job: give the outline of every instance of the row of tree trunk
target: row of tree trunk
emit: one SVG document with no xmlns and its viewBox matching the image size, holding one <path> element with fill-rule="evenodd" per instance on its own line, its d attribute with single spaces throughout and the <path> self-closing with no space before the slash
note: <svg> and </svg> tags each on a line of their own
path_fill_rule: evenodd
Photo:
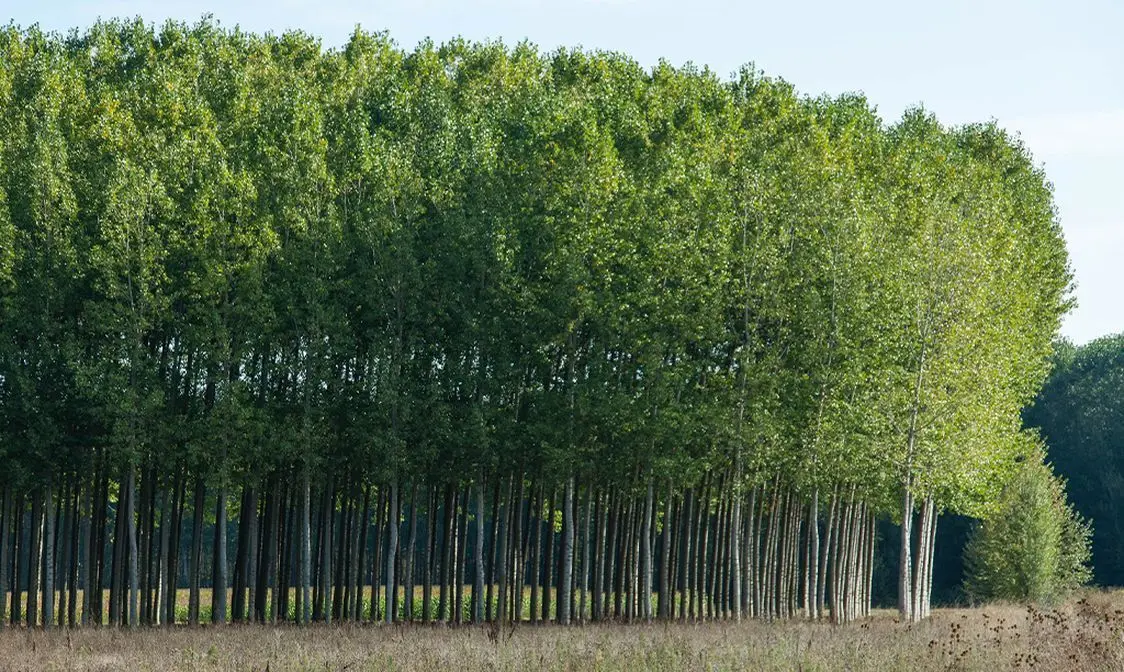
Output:
<svg viewBox="0 0 1124 672">
<path fill-rule="evenodd" d="M 810 618 L 842 623 L 866 616 L 870 611 L 876 516 L 853 488 L 838 487 L 828 495 L 799 493 L 776 478 L 755 487 L 739 487 L 729 473 L 711 473 L 690 488 L 644 481 L 607 485 L 512 474 L 458 483 L 372 483 L 340 476 L 313 485 L 305 468 L 245 479 L 236 486 L 131 467 L 113 470 L 103 465 L 92 474 L 73 474 L 27 493 L 5 488 L 0 514 L 0 589 L 11 624 L 56 625 L 343 621 L 538 622 Z M 927 613 L 935 509 L 927 500 L 921 512 L 914 613 Z"/>
</svg>

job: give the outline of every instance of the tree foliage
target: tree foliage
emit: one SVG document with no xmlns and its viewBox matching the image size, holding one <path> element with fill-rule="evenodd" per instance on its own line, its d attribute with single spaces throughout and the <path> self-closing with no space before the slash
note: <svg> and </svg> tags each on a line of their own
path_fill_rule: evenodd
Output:
<svg viewBox="0 0 1124 672">
<path fill-rule="evenodd" d="M 1058 341 L 1052 358 L 1053 370 L 1034 403 L 1025 413 L 1025 423 L 1039 432 L 1046 444 L 1049 458 L 1058 473 L 1067 480 L 1069 494 L 1075 507 L 1084 516 L 1096 521 L 1092 543 L 1095 581 L 1102 585 L 1118 585 L 1124 581 L 1124 521 L 1120 516 L 1124 483 L 1124 406 L 1124 335 L 1102 337 L 1078 348 L 1066 341 Z"/>
<path fill-rule="evenodd" d="M 1041 449 L 1036 447 L 1026 459 L 999 496 L 993 512 L 977 527 L 965 549 L 966 578 L 965 591 L 972 600 L 1054 601 L 1090 581 L 1092 574 L 1089 566 L 1092 526 L 1066 500 L 1065 484 L 1043 460 Z"/>
<path fill-rule="evenodd" d="M 152 26 L 137 20 L 101 22 L 65 37 L 9 26 L 0 33 L 0 427 L 13 519 L 63 506 L 51 486 L 63 483 L 75 529 L 89 521 L 93 536 L 73 549 L 106 546 L 90 581 L 113 584 L 112 612 L 126 580 L 147 591 L 162 574 L 141 562 L 139 579 L 114 573 L 140 555 L 170 554 L 189 508 L 199 535 L 217 515 L 214 544 L 223 543 L 228 493 L 239 534 L 233 577 L 234 586 L 264 595 L 298 532 L 279 510 L 303 522 L 302 558 L 331 580 L 330 553 L 387 553 L 392 584 L 399 542 L 400 510 L 446 517 L 421 536 L 455 536 L 473 496 L 474 535 L 527 534 L 532 520 L 509 515 L 564 492 L 566 512 L 565 553 L 593 543 L 591 516 L 635 525 L 633 561 L 650 575 L 636 590 L 668 585 L 674 534 L 676 554 L 709 553 L 727 569 L 707 589 L 770 615 L 787 610 L 796 571 L 767 573 L 757 561 L 803 566 L 805 609 L 831 591 L 858 595 L 875 517 L 982 511 L 1016 463 L 1020 412 L 1045 375 L 1049 343 L 1068 304 L 1070 276 L 1049 186 L 1021 143 L 991 123 L 947 129 L 922 108 L 886 125 L 861 95 L 802 97 L 790 84 L 746 67 L 729 82 L 694 66 L 643 68 L 623 54 L 453 41 L 402 50 L 385 34 L 358 31 L 338 50 L 300 32 L 258 36 L 204 22 Z M 824 585 L 829 555 L 852 584 Z M 658 535 L 668 561 L 653 561 Z M 334 520 L 345 540 L 333 551 Z"/>
</svg>

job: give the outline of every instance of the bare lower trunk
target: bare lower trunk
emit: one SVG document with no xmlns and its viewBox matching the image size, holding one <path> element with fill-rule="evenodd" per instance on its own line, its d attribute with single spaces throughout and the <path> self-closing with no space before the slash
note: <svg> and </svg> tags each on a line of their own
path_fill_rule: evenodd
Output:
<svg viewBox="0 0 1124 672">
<path fill-rule="evenodd" d="M 404 593 L 406 597 L 405 616 L 406 621 L 414 621 L 413 604 L 414 587 L 416 583 L 416 552 L 418 532 L 417 526 L 418 522 L 417 508 L 418 498 L 418 486 L 415 482 L 410 488 L 410 510 L 408 526 L 409 530 L 405 554 L 404 571 Z"/>
<path fill-rule="evenodd" d="M 916 565 L 914 569 L 912 590 L 913 600 L 911 616 L 911 621 L 917 622 L 929 616 L 929 594 L 932 572 L 932 556 L 935 534 L 936 508 L 932 496 L 927 496 L 922 503 L 919 519 L 920 528 L 917 536 Z"/>
<path fill-rule="evenodd" d="M 485 530 L 485 501 L 482 481 L 478 481 L 475 487 L 476 511 L 475 574 L 473 592 L 474 606 L 473 621 L 478 624 L 484 620 L 484 589 L 485 573 L 484 554 L 485 546 L 484 542 Z"/>
<path fill-rule="evenodd" d="M 385 621 L 390 624 L 395 620 L 397 600 L 397 586 L 395 574 L 395 567 L 398 551 L 398 530 L 399 524 L 398 501 L 398 483 L 395 479 L 390 486 L 388 497 L 388 519 L 386 528 L 388 539 L 386 561 L 386 598 Z"/>
<path fill-rule="evenodd" d="M 226 623 L 227 603 L 227 532 L 226 528 L 227 520 L 226 491 L 225 485 L 220 485 L 216 499 L 216 522 L 214 532 L 214 548 L 212 594 L 212 623 L 221 624 Z"/>
<path fill-rule="evenodd" d="M 582 553 L 580 587 L 580 595 L 578 611 L 578 617 L 581 622 L 585 622 L 588 618 L 587 604 L 591 571 L 591 538 L 593 507 L 594 490 L 591 486 L 586 488 L 584 522 L 584 526 L 582 538 Z"/>
<path fill-rule="evenodd" d="M 640 539 L 641 560 L 639 597 L 640 601 L 640 616 L 647 621 L 651 621 L 652 582 L 654 567 L 652 543 L 653 518 L 654 514 L 654 486 L 649 478 L 646 491 Z"/>
<path fill-rule="evenodd" d="M 686 512 L 681 515 L 684 531 L 684 542 L 682 568 L 680 581 L 679 616 L 681 620 L 685 620 L 689 614 L 693 615 L 693 601 L 689 597 L 693 586 L 692 581 L 693 554 L 694 550 L 692 544 L 694 527 L 693 523 L 694 517 L 694 491 L 692 487 L 687 492 L 685 504 Z"/>
<path fill-rule="evenodd" d="M 728 538 L 729 567 L 731 572 L 730 580 L 727 585 L 732 589 L 732 593 L 729 597 L 728 605 L 733 618 L 736 622 L 741 621 L 743 598 L 741 547 L 742 517 L 742 510 L 740 473 L 736 473 L 732 491 L 732 507 Z"/>
<path fill-rule="evenodd" d="M 911 544 L 912 538 L 913 498 L 908 481 L 903 486 L 900 511 L 902 520 L 900 534 L 899 565 L 898 585 L 899 593 L 898 607 L 900 616 L 903 621 L 912 620 L 913 601 L 911 588 L 912 570 Z"/>
<path fill-rule="evenodd" d="M 607 543 L 609 508 L 609 491 L 607 490 L 600 495 L 598 502 L 598 518 L 596 552 L 597 566 L 594 578 L 594 587 L 592 603 L 592 620 L 599 621 L 604 617 L 606 569 L 608 562 L 607 553 L 612 552 L 607 547 Z"/>
<path fill-rule="evenodd" d="M 815 487 L 809 509 L 808 535 L 809 555 L 807 566 L 809 575 L 808 585 L 806 589 L 809 593 L 807 601 L 808 609 L 807 617 L 814 620 L 818 620 L 820 616 L 820 609 L 822 604 L 818 587 L 820 583 L 820 553 L 819 516 L 819 490 Z"/>
<path fill-rule="evenodd" d="M 189 574 L 189 593 L 188 622 L 192 625 L 199 624 L 200 608 L 200 578 L 201 574 L 203 522 L 206 491 L 204 482 L 202 478 L 196 479 L 193 503 L 192 536 L 192 543 Z"/>
<path fill-rule="evenodd" d="M 138 622 L 139 593 L 138 576 L 138 570 L 137 533 L 135 517 L 135 485 L 136 475 L 134 466 L 130 466 L 127 486 L 128 492 L 126 512 L 126 531 L 128 542 L 128 589 L 129 593 L 128 608 L 128 622 L 130 627 L 135 627 Z"/>
<path fill-rule="evenodd" d="M 44 520 L 43 583 L 43 596 L 42 623 L 44 628 L 50 628 L 54 619 L 55 595 L 55 565 L 54 558 L 55 536 L 54 496 L 53 489 L 48 482 L 44 496 L 44 507 L 45 511 Z"/>
<path fill-rule="evenodd" d="M 497 534 L 498 540 L 496 581 L 498 585 L 498 610 L 497 619 L 500 624 L 506 623 L 508 616 L 507 610 L 508 604 L 508 537 L 511 503 L 512 483 L 510 477 L 505 490 L 500 522 Z"/>
<path fill-rule="evenodd" d="M 561 624 L 569 625 L 571 617 L 571 606 L 574 550 L 574 518 L 573 514 L 574 496 L 574 480 L 572 476 L 565 481 L 563 500 L 563 531 L 561 552 L 562 556 L 562 565 L 559 589 L 559 593 L 557 597 L 558 607 L 558 619 Z"/>
<path fill-rule="evenodd" d="M 39 596 L 41 586 L 42 546 L 43 492 L 38 490 L 33 496 L 31 509 L 30 530 L 28 550 L 28 582 L 26 616 L 26 622 L 29 627 L 38 626 Z"/>
<path fill-rule="evenodd" d="M 673 490 L 669 484 L 664 505 L 664 513 L 660 553 L 661 553 L 658 589 L 658 595 L 657 618 L 666 620 L 672 615 L 670 610 L 672 597 L 671 582 L 671 576 L 672 556 L 671 549 L 673 541 Z"/>
</svg>

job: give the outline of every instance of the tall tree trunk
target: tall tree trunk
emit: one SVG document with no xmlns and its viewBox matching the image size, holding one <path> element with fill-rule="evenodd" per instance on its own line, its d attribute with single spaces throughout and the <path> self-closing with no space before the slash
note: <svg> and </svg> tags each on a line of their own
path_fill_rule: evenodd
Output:
<svg viewBox="0 0 1124 672">
<path fill-rule="evenodd" d="M 388 540 L 386 563 L 386 603 L 385 619 L 388 624 L 394 622 L 396 616 L 397 596 L 397 586 L 395 572 L 395 566 L 398 553 L 398 533 L 399 529 L 398 496 L 398 482 L 395 478 L 390 485 L 388 496 L 388 518 L 386 527 Z"/>
<path fill-rule="evenodd" d="M 301 489 L 300 554 L 300 611 L 299 618 L 300 622 L 307 624 L 311 621 L 312 614 L 311 603 L 312 599 L 311 592 L 311 561 L 312 557 L 311 546 L 311 491 L 308 467 L 306 464 L 303 469 Z"/>
<path fill-rule="evenodd" d="M 519 468 L 518 485 L 513 501 L 512 520 L 512 537 L 510 567 L 511 597 L 511 618 L 514 623 L 522 619 L 522 596 L 523 576 L 522 567 L 525 554 L 523 546 L 523 528 L 525 489 L 525 481 L 523 469 Z"/>
<path fill-rule="evenodd" d="M 496 574 L 496 581 L 498 585 L 498 607 L 497 621 L 502 625 L 507 621 L 508 573 L 507 563 L 508 559 L 508 536 L 512 490 L 512 480 L 510 476 L 505 488 L 504 501 L 498 533 L 499 548 L 496 555 L 498 566 Z"/>
<path fill-rule="evenodd" d="M 49 479 L 44 492 L 44 516 L 43 567 L 42 624 L 45 629 L 50 628 L 54 621 L 55 593 L 55 499 L 52 485 Z"/>
<path fill-rule="evenodd" d="M 426 519 L 427 527 L 426 544 L 423 556 L 424 572 L 422 594 L 422 619 L 426 624 L 433 619 L 432 606 L 432 593 L 437 532 L 436 499 L 435 488 L 427 486 L 427 500 Z"/>
<path fill-rule="evenodd" d="M 21 623 L 23 611 L 21 578 L 24 565 L 22 558 L 25 553 L 24 532 L 24 512 L 26 508 L 23 493 L 15 494 L 12 510 L 12 514 L 14 529 L 13 539 L 10 608 L 10 623 L 15 626 Z"/>
<path fill-rule="evenodd" d="M 547 518 L 545 530 L 546 538 L 545 557 L 543 570 L 544 576 L 544 583 L 541 614 L 541 621 L 546 622 L 551 621 L 550 610 L 552 599 L 552 593 L 554 585 L 555 551 L 554 512 L 556 491 L 552 490 L 547 506 Z"/>
<path fill-rule="evenodd" d="M 558 619 L 561 624 L 568 625 L 571 619 L 571 604 L 573 588 L 574 530 L 575 525 L 574 516 L 574 479 L 571 475 L 566 481 L 564 489 L 563 505 L 562 569 L 559 594 L 557 598 L 559 614 Z"/>
<path fill-rule="evenodd" d="M 363 600 L 365 570 L 367 559 L 369 544 L 371 505 L 371 486 L 366 484 L 363 488 L 363 503 L 358 547 L 355 552 L 351 580 L 353 587 L 353 599 L 350 609 L 352 621 L 357 622 L 361 621 Z M 407 598 L 407 614 L 412 613 L 412 598 Z M 412 595 L 411 588 L 408 584 L 407 589 L 408 595 Z"/>
<path fill-rule="evenodd" d="M 160 511 L 160 537 L 155 560 L 156 564 L 155 574 L 158 593 L 156 603 L 153 608 L 156 618 L 160 619 L 166 612 L 164 605 L 169 584 L 170 559 L 171 530 L 173 526 L 173 519 L 174 497 L 172 489 L 161 489 L 160 498 L 161 502 L 158 507 L 154 506 L 151 519 L 155 521 L 155 511 L 157 507 Z"/>
<path fill-rule="evenodd" d="M 445 488 L 442 508 L 441 553 L 439 559 L 441 569 L 438 574 L 439 582 L 439 596 L 437 620 L 442 621 L 447 619 L 449 577 L 451 568 L 452 554 L 452 542 L 454 491 L 452 484 L 448 483 Z"/>
<path fill-rule="evenodd" d="M 529 513 L 531 530 L 532 546 L 532 553 L 531 568 L 528 577 L 530 581 L 530 613 L 529 620 L 533 623 L 538 622 L 541 608 L 540 601 L 543 523 L 542 519 L 543 497 L 543 486 L 540 482 L 537 488 L 532 491 L 532 500 Z"/>
<path fill-rule="evenodd" d="M 260 622 L 262 616 L 258 611 L 258 580 L 260 565 L 261 540 L 260 535 L 260 498 L 256 485 L 256 478 L 248 494 L 249 509 L 246 523 L 248 527 L 247 534 L 247 540 L 248 546 L 245 561 L 245 583 L 247 592 L 246 603 L 246 622 Z"/>
<path fill-rule="evenodd" d="M 809 551 L 807 564 L 808 570 L 808 582 L 805 590 L 808 596 L 806 601 L 807 607 L 806 617 L 816 621 L 819 617 L 818 587 L 819 583 L 819 560 L 820 544 L 818 515 L 819 511 L 819 487 L 813 489 L 812 499 L 809 508 L 808 533 L 808 545 Z"/>
<path fill-rule="evenodd" d="M 66 610 L 66 625 L 73 627 L 78 624 L 77 598 L 79 590 L 79 586 L 83 585 L 79 569 L 82 564 L 80 553 L 81 528 L 83 517 L 82 506 L 83 498 L 82 479 L 80 475 L 75 475 L 70 516 L 69 534 L 69 554 L 68 577 L 69 589 Z M 2 574 L 4 565 L 0 559 L 0 574 Z M 4 592 L 0 591 L 0 603 Z"/>
<path fill-rule="evenodd" d="M 101 593 L 101 585 L 96 583 L 98 574 L 97 567 L 101 553 L 101 549 L 96 543 L 91 519 L 96 508 L 94 500 L 97 490 L 96 477 L 91 482 L 82 507 L 79 533 L 81 547 L 85 552 L 84 562 L 80 564 L 80 577 L 79 584 L 83 589 L 83 596 L 80 623 L 85 626 L 90 624 L 93 620 L 96 595 Z"/>
<path fill-rule="evenodd" d="M 928 602 L 929 598 L 928 594 L 932 570 L 931 563 L 934 534 L 935 514 L 935 507 L 932 495 L 925 497 L 922 503 L 919 521 L 920 528 L 917 537 L 916 565 L 914 572 L 912 590 L 913 600 L 911 620 L 917 622 L 927 617 L 929 609 Z"/>
<path fill-rule="evenodd" d="M 899 563 L 899 618 L 903 621 L 913 621 L 913 596 L 911 590 L 912 567 L 911 544 L 913 534 L 912 523 L 914 506 L 912 468 L 912 460 L 917 437 L 921 395 L 926 357 L 926 344 L 922 343 L 919 355 L 918 370 L 915 378 L 913 400 L 906 443 L 906 458 L 901 481 L 901 514 L 902 520 L 900 532 Z"/>
<path fill-rule="evenodd" d="M 683 557 L 680 584 L 680 620 L 686 620 L 689 616 L 693 616 L 693 600 L 690 595 L 693 586 L 692 579 L 693 555 L 694 551 L 693 544 L 694 519 L 695 515 L 694 506 L 694 489 L 688 487 L 685 504 L 686 511 L 681 517 L 684 530 Z"/>
<path fill-rule="evenodd" d="M 212 592 L 212 623 L 221 624 L 226 623 L 227 607 L 227 587 L 228 583 L 227 570 L 227 521 L 226 488 L 225 484 L 221 484 L 218 489 L 216 497 L 216 522 L 214 530 L 214 540 Z"/>
<path fill-rule="evenodd" d="M 638 516 L 635 496 L 629 495 L 627 514 L 624 521 L 622 554 L 620 564 L 618 595 L 620 599 L 617 611 L 624 616 L 625 621 L 631 621 L 634 615 L 635 591 L 633 566 L 636 550 L 636 524 Z"/>
<path fill-rule="evenodd" d="M 408 525 L 409 529 L 406 552 L 405 556 L 406 560 L 404 570 L 404 591 L 406 598 L 406 621 L 414 621 L 413 598 L 416 579 L 415 570 L 416 560 L 418 515 L 417 514 L 418 486 L 415 482 L 410 488 L 410 513 Z"/>
<path fill-rule="evenodd" d="M 275 623 L 288 621 L 292 600 L 290 594 L 292 583 L 295 541 L 294 534 L 297 524 L 297 499 L 299 495 L 298 489 L 289 485 L 284 488 L 281 521 L 280 519 L 281 530 L 279 534 L 279 568 L 272 588 L 274 597 L 271 603 L 270 620 Z M 299 622 L 299 614 L 294 610 L 293 622 Z"/>
<path fill-rule="evenodd" d="M 105 586 L 107 536 L 108 532 L 109 471 L 102 458 L 103 452 L 98 450 L 98 487 L 94 497 L 93 530 L 94 540 L 89 549 L 91 554 L 92 614 L 98 625 L 105 624 L 105 594 L 103 590 Z"/>
<path fill-rule="evenodd" d="M 820 555 L 820 563 L 818 569 L 817 602 L 817 615 L 822 618 L 825 612 L 827 587 L 826 582 L 829 556 L 833 541 L 832 537 L 833 533 L 836 510 L 838 503 L 838 484 L 832 495 L 828 513 L 825 523 L 825 532 L 823 542 L 823 549 Z"/>
<path fill-rule="evenodd" d="M 584 530 L 582 538 L 582 552 L 579 619 L 583 623 L 589 618 L 587 608 L 591 570 L 591 530 L 593 511 L 593 502 L 595 495 L 594 487 L 590 486 L 586 490 L 584 524 Z"/>
<path fill-rule="evenodd" d="M 473 592 L 474 607 L 473 622 L 478 623 L 483 622 L 485 613 L 484 594 L 485 566 L 484 560 L 485 556 L 485 546 L 484 542 L 485 530 L 485 503 L 482 476 L 475 485 L 476 507 L 476 533 L 475 576 Z"/>
<path fill-rule="evenodd" d="M 44 494 L 42 490 L 36 490 L 32 499 L 30 526 L 30 537 L 28 551 L 28 566 L 29 570 L 27 606 L 26 611 L 26 622 L 29 627 L 34 627 L 38 625 L 39 596 L 41 586 L 43 507 Z"/>
<path fill-rule="evenodd" d="M 258 583 L 258 610 L 261 623 L 270 620 L 270 602 L 275 605 L 279 598 L 275 591 L 270 601 L 268 592 L 273 585 L 274 576 L 278 570 L 280 530 L 280 516 L 282 505 L 281 496 L 282 488 L 281 479 L 275 476 L 272 480 L 272 487 L 270 492 L 266 494 L 267 500 L 266 528 L 263 530 L 261 552 L 263 556 L 260 560 L 261 572 Z"/>
<path fill-rule="evenodd" d="M 471 490 L 467 485 L 458 495 L 458 505 L 456 509 L 457 521 L 455 539 L 456 555 L 453 568 L 454 578 L 453 584 L 454 590 L 453 605 L 454 611 L 453 622 L 459 625 L 464 621 L 464 588 L 467 577 L 467 569 L 468 515 Z"/>
<path fill-rule="evenodd" d="M 616 619 L 622 619 L 622 594 L 624 586 L 623 576 L 624 572 L 625 552 L 628 546 L 627 542 L 625 496 L 618 485 L 614 491 L 609 548 L 609 569 L 607 579 L 607 584 L 608 601 L 607 610 L 611 610 L 612 617 Z"/>
<path fill-rule="evenodd" d="M 640 606 L 640 617 L 650 622 L 652 617 L 651 608 L 651 590 L 653 574 L 653 557 L 651 540 L 653 527 L 654 503 L 654 487 L 649 476 L 646 490 L 643 516 L 641 525 L 640 544 L 641 555 L 640 560 L 640 588 L 639 592 Z"/>
<path fill-rule="evenodd" d="M 137 535 L 135 512 L 135 495 L 136 467 L 130 463 L 128 474 L 126 505 L 126 532 L 128 543 L 128 623 L 130 627 L 135 627 L 138 623 L 138 606 L 139 591 Z"/>
<path fill-rule="evenodd" d="M 597 510 L 597 544 L 596 553 L 597 561 L 596 574 L 594 578 L 594 586 L 592 610 L 592 620 L 599 621 L 604 618 L 605 614 L 606 593 L 605 589 L 606 573 L 608 562 L 607 554 L 612 551 L 607 546 L 607 542 L 610 495 L 610 491 L 607 487 L 598 497 Z"/>
<path fill-rule="evenodd" d="M 731 517 L 728 535 L 729 539 L 728 550 L 731 575 L 728 584 L 732 592 L 729 598 L 729 607 L 733 618 L 736 622 L 740 622 L 742 615 L 743 594 L 741 549 L 742 515 L 741 467 L 739 458 L 731 490 Z"/>
<path fill-rule="evenodd" d="M 383 555 L 384 537 L 386 536 L 388 500 L 386 487 L 379 487 L 375 518 L 374 551 L 371 578 L 372 594 L 368 620 L 372 622 L 382 621 L 386 606 L 381 603 L 384 598 L 382 587 L 383 581 Z"/>
<path fill-rule="evenodd" d="M 68 589 L 74 590 L 70 580 L 71 555 L 72 547 L 70 543 L 74 518 L 71 514 L 71 507 L 73 487 L 72 479 L 68 477 L 63 480 L 63 488 L 56 507 L 55 524 L 56 540 L 53 545 L 55 549 L 55 582 L 58 595 L 57 610 L 54 617 L 58 627 L 64 627 L 67 621 Z"/>
<path fill-rule="evenodd" d="M 710 509 L 711 490 L 709 484 L 704 490 L 704 495 L 699 507 L 700 515 L 700 532 L 698 536 L 699 550 L 698 556 L 700 564 L 697 570 L 697 578 L 696 593 L 698 597 L 697 613 L 700 618 L 705 618 L 707 605 L 706 598 L 708 597 L 706 586 L 708 575 L 706 563 L 709 555 L 711 538 Z"/>
<path fill-rule="evenodd" d="M 250 510 L 254 505 L 250 498 L 249 484 L 243 484 L 239 509 L 237 532 L 237 542 L 232 580 L 231 613 L 231 621 L 236 624 L 243 621 L 245 617 L 246 586 L 248 549 L 250 544 L 248 519 Z"/>
<path fill-rule="evenodd" d="M 203 532 L 204 512 L 206 492 L 205 481 L 200 477 L 196 477 L 193 502 L 192 525 L 192 542 L 189 575 L 189 590 L 188 623 L 192 625 L 198 625 L 200 618 L 200 587 L 202 567 Z"/>
<path fill-rule="evenodd" d="M 151 624 L 156 620 L 154 612 L 154 599 L 159 600 L 157 588 L 161 585 L 154 577 L 161 576 L 160 567 L 153 567 L 153 555 L 158 550 L 153 540 L 156 526 L 155 516 L 154 469 L 147 465 L 141 470 L 140 477 L 141 484 L 139 493 L 140 505 L 138 511 L 139 520 L 138 539 L 140 573 L 139 577 L 140 593 L 140 606 L 139 621 L 144 624 Z"/>
<path fill-rule="evenodd" d="M 498 539 L 500 500 L 500 477 L 497 476 L 492 489 L 492 514 L 489 527 L 489 538 L 488 577 L 484 611 L 485 615 L 485 620 L 490 621 L 494 618 L 496 612 L 493 608 L 494 603 L 495 583 L 497 572 Z"/>
<path fill-rule="evenodd" d="M 341 508 L 338 524 L 338 534 L 334 535 L 338 542 L 338 547 L 332 560 L 334 564 L 333 577 L 334 581 L 329 583 L 329 589 L 333 596 L 332 601 L 331 616 L 332 620 L 342 620 L 344 613 L 344 604 L 347 598 L 344 590 L 348 568 L 346 562 L 350 552 L 352 520 L 354 516 L 353 495 L 353 487 L 346 487 L 341 494 Z"/>
</svg>

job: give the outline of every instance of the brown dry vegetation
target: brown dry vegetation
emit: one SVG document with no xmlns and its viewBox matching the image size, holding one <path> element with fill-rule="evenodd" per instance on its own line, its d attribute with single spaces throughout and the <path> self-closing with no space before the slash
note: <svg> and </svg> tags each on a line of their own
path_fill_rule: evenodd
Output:
<svg viewBox="0 0 1124 672">
<path fill-rule="evenodd" d="M 70 631 L 8 630 L 0 633 L 0 668 L 16 670 L 556 670 L 826 670 L 1124 670 L 1124 593 L 1091 593 L 1053 609 L 1001 604 L 974 609 L 937 609 L 929 621 L 915 626 L 899 624 L 892 612 L 880 612 L 862 622 L 843 627 L 803 622 L 609 625 L 564 628 L 521 626 L 504 633 L 482 627 L 406 626 L 239 626 L 126 630 L 89 628 Z"/>
</svg>

